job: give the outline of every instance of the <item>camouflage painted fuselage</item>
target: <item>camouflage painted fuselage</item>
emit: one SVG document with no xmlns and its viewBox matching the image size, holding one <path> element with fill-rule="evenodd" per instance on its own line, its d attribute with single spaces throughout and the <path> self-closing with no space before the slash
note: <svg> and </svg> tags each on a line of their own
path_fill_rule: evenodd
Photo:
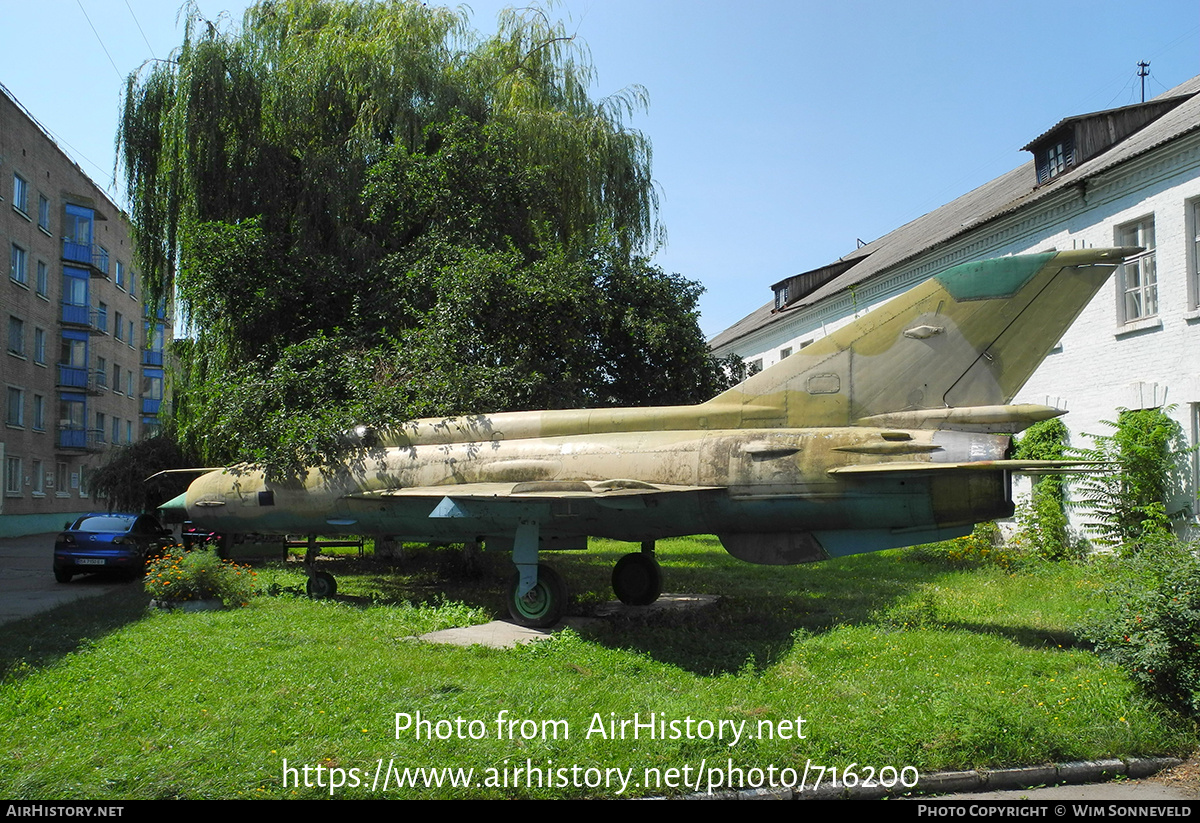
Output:
<svg viewBox="0 0 1200 823">
<path fill-rule="evenodd" d="M 218 531 L 377 534 L 435 542 L 485 541 L 490 548 L 511 546 L 516 530 L 533 523 L 539 548 L 583 548 L 589 535 L 636 541 L 703 532 L 717 533 L 732 554 L 757 563 L 793 563 L 965 534 L 975 522 L 1011 514 L 1010 471 L 1034 465 L 1005 460 L 1010 434 L 1061 412 L 1044 407 L 1007 405 L 1128 250 L 1088 250 L 986 260 L 948 270 L 704 404 L 677 407 L 526 412 L 415 421 L 390 432 L 360 432 L 361 450 L 345 465 L 321 468 L 292 483 L 268 483 L 260 471 L 245 467 L 210 473 L 192 483 L 184 504 L 193 521 Z"/>
</svg>

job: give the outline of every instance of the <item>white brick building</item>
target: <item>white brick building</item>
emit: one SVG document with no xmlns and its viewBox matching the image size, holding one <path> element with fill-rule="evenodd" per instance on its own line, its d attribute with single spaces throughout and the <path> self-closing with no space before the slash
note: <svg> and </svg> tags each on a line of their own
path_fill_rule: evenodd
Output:
<svg viewBox="0 0 1200 823">
<path fill-rule="evenodd" d="M 1148 250 L 1125 265 L 1096 297 L 1015 400 L 1067 408 L 1073 445 L 1089 445 L 1082 433 L 1107 432 L 1101 421 L 1115 418 L 1116 409 L 1175 405 L 1174 414 L 1192 445 L 1200 441 L 1200 80 L 1198 76 L 1147 103 L 1065 119 L 1024 147 L 1035 155 L 1032 161 L 820 269 L 796 275 L 774 285 L 775 299 L 710 341 L 716 355 L 739 354 L 747 363 L 765 368 L 863 312 L 954 264 L 1012 254 L 1087 247 L 1138 245 Z M 1192 500 L 1200 484 L 1194 464 Z"/>
</svg>

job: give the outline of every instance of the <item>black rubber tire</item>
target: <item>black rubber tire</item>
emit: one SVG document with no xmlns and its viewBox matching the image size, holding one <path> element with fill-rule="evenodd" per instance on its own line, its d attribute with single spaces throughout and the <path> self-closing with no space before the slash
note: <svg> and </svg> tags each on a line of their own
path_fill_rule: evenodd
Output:
<svg viewBox="0 0 1200 823">
<path fill-rule="evenodd" d="M 624 555 L 614 567 L 612 575 L 612 587 L 618 599 L 628 605 L 643 606 L 651 604 L 657 600 L 662 590 L 662 572 L 659 563 L 652 554 L 641 552 Z"/>
<path fill-rule="evenodd" d="M 54 576 L 57 582 L 61 584 L 65 584 L 70 582 L 73 576 L 72 572 L 55 568 L 54 571 Z"/>
<path fill-rule="evenodd" d="M 335 578 L 330 574 L 326 572 L 317 572 L 308 578 L 306 585 L 306 591 L 309 597 L 313 599 L 326 599 L 335 596 L 337 591 L 337 586 Z"/>
<path fill-rule="evenodd" d="M 520 573 L 515 568 L 507 597 L 508 610 L 513 620 L 519 625 L 534 628 L 546 628 L 554 626 L 563 618 L 568 597 L 566 585 L 561 576 L 551 567 L 545 564 L 538 564 L 538 580 L 535 588 L 523 598 L 518 598 L 516 594 L 520 580 Z"/>
</svg>

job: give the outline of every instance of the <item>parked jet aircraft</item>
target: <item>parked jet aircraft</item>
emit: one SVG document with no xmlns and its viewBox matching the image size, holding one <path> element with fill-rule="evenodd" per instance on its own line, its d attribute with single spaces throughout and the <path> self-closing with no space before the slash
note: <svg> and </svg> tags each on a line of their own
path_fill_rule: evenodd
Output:
<svg viewBox="0 0 1200 823">
<path fill-rule="evenodd" d="M 642 550 L 622 557 L 613 570 L 613 589 L 625 603 L 648 604 L 659 596 L 662 576 L 652 548 L 657 538 L 714 532 L 731 555 L 755 564 L 793 564 L 962 536 L 980 521 L 1012 515 L 1011 472 L 1062 469 L 1066 463 L 1007 460 L 1013 433 L 1063 412 L 1045 406 L 1008 404 L 1123 258 L 1137 249 L 1090 249 L 1008 257 L 964 264 L 943 272 L 703 404 L 687 406 L 523 412 L 418 420 L 391 431 L 355 430 L 361 452 L 347 464 L 312 469 L 302 481 L 273 482 L 251 465 L 211 471 L 171 503 L 201 527 L 224 533 L 378 534 L 411 541 L 484 543 L 487 549 L 510 551 L 516 568 L 508 599 L 513 618 L 526 625 L 551 626 L 563 615 L 567 589 L 552 568 L 538 561 L 541 550 L 585 549 L 588 535 L 642 543 Z M 335 590 L 333 578 L 313 569 L 309 550 L 309 593 L 319 596 Z"/>
</svg>

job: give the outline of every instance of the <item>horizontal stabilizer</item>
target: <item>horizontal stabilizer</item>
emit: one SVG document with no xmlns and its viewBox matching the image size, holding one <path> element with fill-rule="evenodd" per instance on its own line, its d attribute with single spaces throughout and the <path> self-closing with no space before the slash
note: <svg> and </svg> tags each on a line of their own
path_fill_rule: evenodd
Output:
<svg viewBox="0 0 1200 823">
<path fill-rule="evenodd" d="M 947 463 L 911 462 L 897 462 L 847 466 L 830 469 L 827 473 L 842 476 L 859 476 L 893 474 L 899 473 L 913 475 L 977 471 L 989 472 L 1009 471 L 1033 474 L 1060 474 L 1092 469 L 1099 465 L 1096 461 L 1062 460 L 995 460 Z"/>
<path fill-rule="evenodd" d="M 1035 423 L 1063 415 L 1066 411 L 1035 404 L 1017 404 L 928 409 L 900 411 L 874 415 L 856 420 L 854 425 L 870 427 L 933 430 L 953 430 L 974 432 L 1014 434 L 1022 431 Z"/>
</svg>

